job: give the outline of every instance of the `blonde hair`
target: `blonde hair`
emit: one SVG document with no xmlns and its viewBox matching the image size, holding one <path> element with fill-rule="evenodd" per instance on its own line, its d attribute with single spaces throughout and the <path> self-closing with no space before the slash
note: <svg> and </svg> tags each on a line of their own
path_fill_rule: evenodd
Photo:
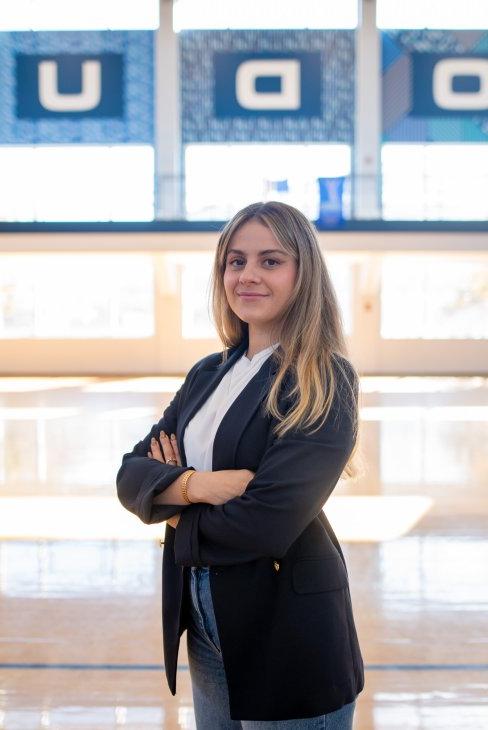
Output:
<svg viewBox="0 0 488 730">
<path fill-rule="evenodd" d="M 213 265 L 210 296 L 213 318 L 217 332 L 225 347 L 237 346 L 248 332 L 248 324 L 242 321 L 229 306 L 223 283 L 228 245 L 236 231 L 246 222 L 253 219 L 268 227 L 283 247 L 297 262 L 297 279 L 294 293 L 280 319 L 279 328 L 271 342 L 279 340 L 280 345 L 271 352 L 278 366 L 275 378 L 265 403 L 265 410 L 278 421 L 274 436 L 280 437 L 292 428 L 306 428 L 322 417 L 317 429 L 322 425 L 332 407 L 337 386 L 333 363 L 342 371 L 349 390 L 340 401 L 341 407 L 347 407 L 353 424 L 353 448 L 342 474 L 343 478 L 355 479 L 363 473 L 362 458 L 358 449 L 360 380 L 357 371 L 349 361 L 338 300 L 313 225 L 302 212 L 290 205 L 275 201 L 252 203 L 239 211 L 229 220 L 220 233 Z M 295 382 L 289 394 L 296 397 L 293 407 L 283 415 L 278 408 L 278 397 L 285 378 L 289 374 L 293 375 Z M 226 361 L 228 352 L 224 349 L 222 362 Z"/>
</svg>

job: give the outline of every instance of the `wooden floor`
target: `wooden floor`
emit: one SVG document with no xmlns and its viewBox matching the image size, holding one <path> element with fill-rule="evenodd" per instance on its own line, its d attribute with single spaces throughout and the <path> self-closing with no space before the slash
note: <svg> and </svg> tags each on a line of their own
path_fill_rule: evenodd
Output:
<svg viewBox="0 0 488 730">
<path fill-rule="evenodd" d="M 161 525 L 145 526 L 121 507 L 115 497 L 115 476 L 122 454 L 147 433 L 181 381 L 173 378 L 0 378 L 0 730 L 164 730 L 195 728 L 185 634 L 180 649 L 176 697 L 168 691 L 162 665 L 161 613 Z M 366 685 L 358 700 L 354 730 L 488 730 L 488 382 L 486 378 L 363 378 L 361 446 L 366 460 L 366 474 L 355 484 L 341 483 L 325 509 L 342 542 L 348 562 L 355 615 L 366 666 Z"/>
</svg>

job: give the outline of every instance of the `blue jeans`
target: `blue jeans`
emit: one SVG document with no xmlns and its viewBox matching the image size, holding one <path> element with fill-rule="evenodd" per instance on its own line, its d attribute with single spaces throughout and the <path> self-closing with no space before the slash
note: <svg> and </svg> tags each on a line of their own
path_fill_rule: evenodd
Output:
<svg viewBox="0 0 488 730">
<path fill-rule="evenodd" d="M 352 730 L 353 716 L 355 705 L 354 701 L 333 712 L 310 718 L 273 721 L 263 720 L 232 720 L 230 715 L 228 691 L 210 588 L 209 568 L 192 566 L 189 572 L 191 604 L 191 618 L 187 633 L 187 647 L 195 716 L 197 730 Z"/>
</svg>

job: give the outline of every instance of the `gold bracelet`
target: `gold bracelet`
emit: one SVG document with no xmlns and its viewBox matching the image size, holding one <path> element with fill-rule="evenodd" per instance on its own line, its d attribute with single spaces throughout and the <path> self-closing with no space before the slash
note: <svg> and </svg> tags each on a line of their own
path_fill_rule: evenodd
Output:
<svg viewBox="0 0 488 730">
<path fill-rule="evenodd" d="M 184 473 L 184 474 L 182 482 L 182 495 L 184 499 L 187 503 L 191 504 L 195 503 L 188 498 L 187 491 L 187 485 L 191 475 L 197 470 L 191 469 Z"/>
</svg>

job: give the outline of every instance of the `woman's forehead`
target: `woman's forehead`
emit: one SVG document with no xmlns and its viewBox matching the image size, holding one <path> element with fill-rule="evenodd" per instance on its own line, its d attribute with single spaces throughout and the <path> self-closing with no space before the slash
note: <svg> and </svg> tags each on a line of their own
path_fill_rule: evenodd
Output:
<svg viewBox="0 0 488 730">
<path fill-rule="evenodd" d="M 285 250 L 269 227 L 256 220 L 250 220 L 243 224 L 232 236 L 229 242 L 228 251 L 232 249 L 238 249 L 243 252 L 245 246 L 247 250 L 259 252 L 273 249 L 285 252 Z"/>
</svg>

